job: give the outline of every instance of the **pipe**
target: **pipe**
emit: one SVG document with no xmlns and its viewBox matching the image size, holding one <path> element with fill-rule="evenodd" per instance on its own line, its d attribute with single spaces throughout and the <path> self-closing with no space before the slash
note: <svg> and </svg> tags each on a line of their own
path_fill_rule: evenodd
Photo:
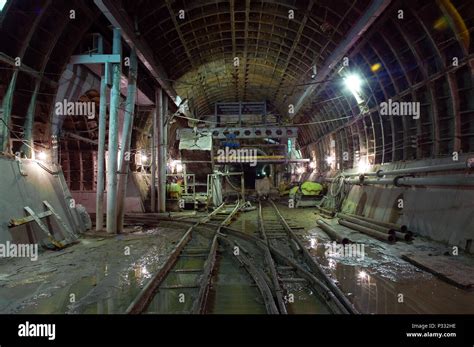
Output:
<svg viewBox="0 0 474 347">
<path fill-rule="evenodd" d="M 334 217 L 335 213 L 335 212 L 328 210 L 320 206 L 316 205 L 315 207 L 321 212 L 326 215 L 330 216 L 331 218 Z"/>
<path fill-rule="evenodd" d="M 100 84 L 99 118 L 99 132 L 98 139 L 99 147 L 97 151 L 97 190 L 95 202 L 95 230 L 98 231 L 102 230 L 104 226 L 104 195 L 105 181 L 104 177 L 105 165 L 105 133 L 107 130 L 106 118 L 107 114 L 107 83 L 105 75 L 105 66 L 103 66 L 101 75 Z"/>
<path fill-rule="evenodd" d="M 122 143 L 120 157 L 119 170 L 120 174 L 118 182 L 117 194 L 117 223 L 118 233 L 123 231 L 124 210 L 129 170 L 131 137 L 132 133 L 132 128 L 134 116 L 136 96 L 137 74 L 137 56 L 134 48 L 131 49 L 130 59 L 129 76 L 128 81 L 126 107 L 122 132 Z"/>
<path fill-rule="evenodd" d="M 378 177 L 400 175 L 419 173 L 426 173 L 443 171 L 458 170 L 468 169 L 469 167 L 466 160 L 462 162 L 459 162 L 446 164 L 408 168 L 391 170 L 385 171 L 381 169 L 375 172 L 365 173 L 342 173 L 346 177 L 362 176 L 369 177 Z"/>
<path fill-rule="evenodd" d="M 117 217 L 116 213 L 117 178 L 118 136 L 118 111 L 120 100 L 121 65 L 120 63 L 119 63 L 117 64 L 113 64 L 113 82 L 111 92 L 109 119 L 108 159 L 107 178 L 107 233 L 113 234 L 117 233 Z M 118 28 L 113 28 L 113 54 L 121 54 L 121 30 Z"/>
<path fill-rule="evenodd" d="M 343 213 L 338 213 L 338 217 L 352 223 L 375 230 L 382 233 L 387 234 L 395 235 L 396 231 L 395 229 L 389 228 L 358 219 L 359 218 L 349 216 Z"/>
<path fill-rule="evenodd" d="M 349 222 L 345 220 L 340 219 L 339 218 L 338 223 L 351 229 L 356 230 L 373 237 L 380 240 L 385 241 L 394 242 L 396 239 L 394 235 L 382 233 L 373 229 L 369 228 L 353 223 Z"/>
<path fill-rule="evenodd" d="M 412 233 L 410 232 L 405 233 L 397 231 L 395 233 L 396 238 L 400 240 L 407 241 L 411 241 L 413 238 Z"/>
<path fill-rule="evenodd" d="M 406 233 L 407 231 L 408 233 L 408 227 L 405 225 L 400 225 L 393 223 L 388 222 L 384 222 L 374 219 L 366 217 L 353 214 L 345 214 L 345 215 L 365 221 L 374 224 L 398 231 Z"/>
<path fill-rule="evenodd" d="M 403 177 L 395 178 L 395 186 L 416 186 L 420 185 L 435 186 L 474 186 L 474 175 L 452 175 L 448 176 L 442 176 L 420 177 Z"/>
<path fill-rule="evenodd" d="M 370 179 L 366 179 L 363 177 L 362 176 L 359 182 L 359 183 L 365 185 L 394 185 L 395 180 L 392 178 L 384 178 Z"/>
<path fill-rule="evenodd" d="M 379 170 L 375 173 L 377 177 L 382 177 L 388 175 L 399 175 L 419 173 L 426 173 L 442 171 L 457 170 L 468 169 L 467 161 L 463 161 L 465 162 L 461 162 L 431 166 L 426 166 L 413 168 L 409 168 L 394 170 L 389 171 Z"/>
<path fill-rule="evenodd" d="M 357 179 L 344 179 L 345 184 L 358 185 L 393 185 L 398 187 L 405 186 L 474 186 L 474 175 L 451 175 L 447 176 L 439 176 L 417 177 L 400 177 L 388 178 L 366 179 L 362 176 Z M 326 178 L 325 181 L 333 183 L 334 178 Z"/>
<path fill-rule="evenodd" d="M 317 222 L 318 226 L 333 240 L 339 242 L 337 243 L 347 244 L 352 242 L 347 238 L 340 235 L 328 224 L 321 219 L 318 219 Z"/>
</svg>

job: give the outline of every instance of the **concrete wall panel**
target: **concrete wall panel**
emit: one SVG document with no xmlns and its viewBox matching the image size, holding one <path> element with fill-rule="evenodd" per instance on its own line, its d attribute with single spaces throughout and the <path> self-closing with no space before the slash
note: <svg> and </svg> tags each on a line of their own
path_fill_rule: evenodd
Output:
<svg viewBox="0 0 474 347">
<path fill-rule="evenodd" d="M 20 160 L 25 176 L 21 174 L 19 164 L 16 160 L 0 157 L 0 242 L 31 243 L 49 239 L 35 222 L 12 228 L 7 227 L 12 218 L 18 219 L 28 216 L 23 207 L 28 206 L 37 213 L 47 211 L 42 201 L 47 200 L 73 232 L 78 233 L 83 231 L 84 227 L 80 222 L 75 208 L 69 208 L 71 197 L 61 172 L 55 175 L 50 173 L 33 160 Z M 61 227 L 52 216 L 41 220 L 47 224 L 57 240 L 62 240 L 66 236 Z"/>
</svg>

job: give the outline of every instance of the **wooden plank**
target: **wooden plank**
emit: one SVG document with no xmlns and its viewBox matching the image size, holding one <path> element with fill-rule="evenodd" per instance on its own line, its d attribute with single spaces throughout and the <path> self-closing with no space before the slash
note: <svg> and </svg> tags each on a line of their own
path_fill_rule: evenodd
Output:
<svg viewBox="0 0 474 347">
<path fill-rule="evenodd" d="M 402 259 L 403 259 L 426 271 L 431 273 L 443 280 L 458 287 L 465 289 L 470 289 L 474 288 L 474 268 L 465 263 L 462 262 L 454 256 L 435 255 L 431 256 L 427 254 L 420 254 L 416 255 L 412 254 L 402 254 Z"/>
<path fill-rule="evenodd" d="M 30 214 L 34 220 L 45 234 L 49 237 L 50 240 L 53 245 L 59 248 L 63 248 L 65 246 L 62 243 L 56 240 L 47 227 L 35 213 L 30 207 L 26 206 L 24 208 L 26 212 Z"/>
<path fill-rule="evenodd" d="M 34 219 L 31 215 L 26 217 L 17 219 L 11 219 L 8 226 L 10 228 L 15 227 L 26 224 L 35 220 Z M 41 219 L 45 217 L 49 216 L 53 213 L 50 211 L 46 211 L 37 214 L 37 217 Z"/>
<path fill-rule="evenodd" d="M 51 237 L 53 237 L 53 236 L 45 224 L 44 225 L 40 219 L 30 207 L 26 206 L 25 208 L 24 206 L 25 211 L 30 214 L 33 219 L 38 225 L 44 233 L 45 233 Z"/>
<path fill-rule="evenodd" d="M 73 240 L 77 239 L 77 237 L 62 219 L 59 215 L 54 209 L 49 202 L 45 200 L 43 203 L 52 213 L 60 225 L 63 227 L 67 234 L 68 234 L 72 237 L 72 241 Z"/>
</svg>

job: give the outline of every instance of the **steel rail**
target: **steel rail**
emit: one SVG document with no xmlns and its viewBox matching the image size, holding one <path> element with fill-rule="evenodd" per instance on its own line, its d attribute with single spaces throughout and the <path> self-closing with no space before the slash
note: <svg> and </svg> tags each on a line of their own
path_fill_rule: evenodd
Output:
<svg viewBox="0 0 474 347">
<path fill-rule="evenodd" d="M 270 246 L 269 249 L 276 259 L 294 269 L 301 277 L 306 279 L 315 289 L 317 294 L 321 296 L 326 302 L 333 312 L 339 312 L 344 314 L 355 313 L 359 313 L 354 309 L 350 311 L 345 308 L 345 307 L 329 288 L 320 280 L 309 271 L 299 264 L 284 254 L 274 246 Z M 229 235 L 248 241 L 252 242 L 263 250 L 266 246 L 262 239 L 242 232 L 238 230 L 226 227 L 223 227 Z"/>
<path fill-rule="evenodd" d="M 222 243 L 227 245 L 228 248 L 230 248 L 230 252 L 237 247 L 243 251 L 236 253 L 238 254 L 233 253 L 235 257 L 244 268 L 245 268 L 256 284 L 258 288 L 263 300 L 268 314 L 278 314 L 280 313 L 275 303 L 273 296 L 272 290 L 268 285 L 264 274 L 258 267 L 254 265 L 250 257 L 245 255 L 243 247 L 236 242 L 227 237 L 227 235 L 223 234 L 219 234 L 218 236 Z"/>
<path fill-rule="evenodd" d="M 218 208 L 208 215 L 195 222 L 190 226 L 174 248 L 164 265 L 159 269 L 147 283 L 126 310 L 126 314 L 139 314 L 144 312 L 150 304 L 159 288 L 165 279 L 174 267 L 181 254 L 192 238 L 193 233 L 197 227 L 204 227 L 210 220 L 214 216 L 224 208 L 224 203 L 218 207 Z M 193 313 L 198 313 L 203 311 L 203 306 L 208 293 L 208 289 L 210 280 L 210 276 L 215 263 L 215 259 L 217 248 L 217 240 L 216 236 L 222 227 L 229 224 L 228 223 L 238 211 L 241 204 L 239 199 L 235 206 L 223 222 L 217 226 L 213 225 L 212 229 L 216 230 L 203 270 L 203 275 L 201 279 L 197 298 L 192 307 Z"/>
<path fill-rule="evenodd" d="M 265 258 L 271 277 L 275 293 L 275 297 L 277 301 L 279 310 L 281 314 L 288 314 L 283 298 L 282 289 L 279 282 L 276 269 L 275 264 L 270 251 L 270 245 L 266 234 L 262 212 L 262 207 L 261 202 L 259 202 L 258 215 L 258 219 L 259 231 L 264 242 L 266 246 L 264 250 Z"/>
<path fill-rule="evenodd" d="M 288 224 L 272 200 L 270 202 L 280 220 L 286 231 L 291 240 L 292 240 L 298 245 L 301 250 L 304 259 L 307 265 L 314 273 L 319 274 L 328 288 L 333 292 L 335 296 L 346 309 L 349 313 L 358 313 L 355 309 L 352 304 L 344 294 L 329 277 L 323 270 L 319 264 L 315 261 L 305 246 L 302 242 L 297 236 Z"/>
</svg>

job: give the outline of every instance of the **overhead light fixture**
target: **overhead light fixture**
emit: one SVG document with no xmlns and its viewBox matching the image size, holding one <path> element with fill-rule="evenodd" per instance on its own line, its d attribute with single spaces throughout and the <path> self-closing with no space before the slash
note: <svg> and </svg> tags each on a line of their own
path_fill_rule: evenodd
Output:
<svg viewBox="0 0 474 347">
<path fill-rule="evenodd" d="M 357 166 L 358 173 L 362 174 L 363 173 L 367 173 L 368 169 L 369 171 L 370 166 L 366 159 L 365 158 L 361 158 L 358 163 Z"/>
<path fill-rule="evenodd" d="M 364 99 L 362 91 L 362 86 L 363 82 L 361 78 L 358 74 L 352 73 L 353 74 L 349 74 L 343 78 L 345 84 L 347 89 L 349 90 L 356 100 L 358 105 L 362 104 L 364 101 Z M 361 110 L 362 112 L 362 107 Z"/>
<path fill-rule="evenodd" d="M 141 161 L 142 164 L 146 163 L 148 160 L 148 156 L 146 154 L 142 154 L 140 157 Z"/>
<path fill-rule="evenodd" d="M 38 153 L 37 159 L 41 161 L 45 161 L 47 158 L 47 154 L 43 151 L 42 151 Z"/>
<path fill-rule="evenodd" d="M 180 173 L 183 172 L 183 165 L 181 161 L 182 160 L 170 160 L 168 166 L 170 168 L 170 172 L 173 173 L 174 173 L 176 169 L 176 173 Z"/>
<path fill-rule="evenodd" d="M 369 277 L 368 273 L 362 270 L 363 271 L 359 271 L 358 276 L 360 279 L 364 280 L 369 278 Z"/>
<path fill-rule="evenodd" d="M 326 162 L 331 165 L 332 164 L 335 162 L 335 157 L 331 156 L 327 156 L 329 157 L 326 157 Z"/>
<path fill-rule="evenodd" d="M 297 174 L 303 174 L 305 172 L 305 168 L 300 166 L 300 168 L 299 166 L 296 170 Z"/>
<path fill-rule="evenodd" d="M 309 165 L 309 166 L 311 169 L 315 169 L 316 167 L 316 162 L 315 161 L 311 161 Z"/>
<path fill-rule="evenodd" d="M 356 74 L 351 74 L 343 78 L 347 88 L 353 93 L 359 93 L 361 90 L 362 81 L 360 77 Z"/>
</svg>

